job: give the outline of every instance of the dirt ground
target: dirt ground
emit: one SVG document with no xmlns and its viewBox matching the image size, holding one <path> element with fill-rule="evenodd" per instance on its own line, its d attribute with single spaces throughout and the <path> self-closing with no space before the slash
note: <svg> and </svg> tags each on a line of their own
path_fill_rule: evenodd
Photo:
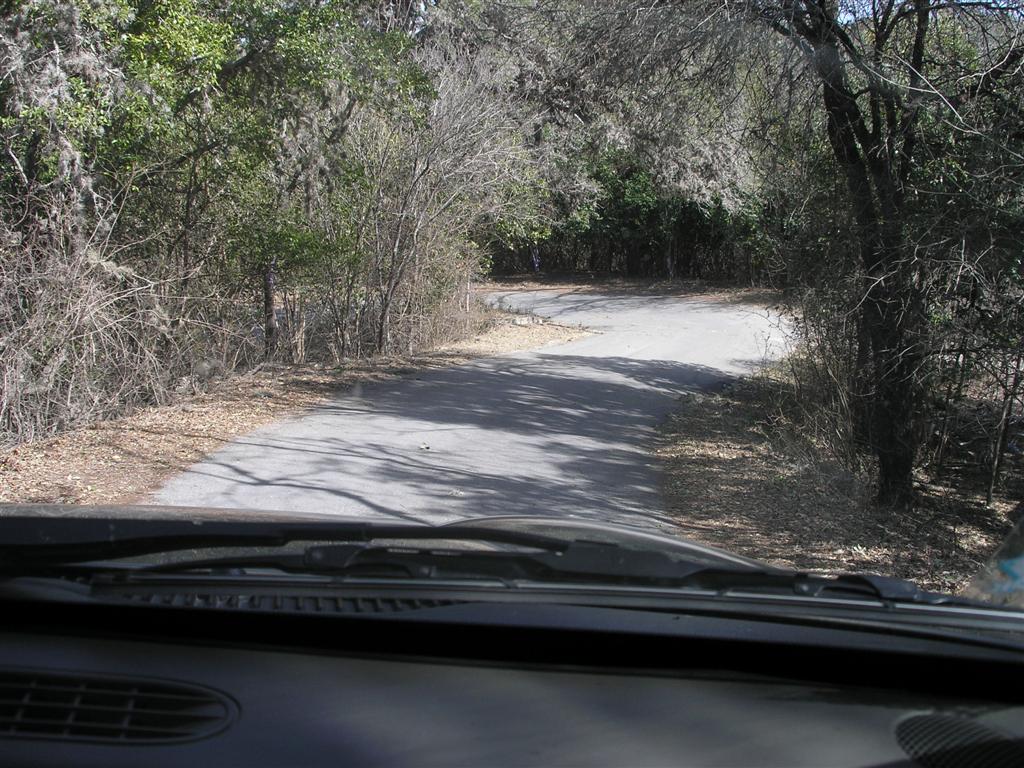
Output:
<svg viewBox="0 0 1024 768">
<path fill-rule="evenodd" d="M 127 504 L 141 501 L 170 476 L 190 466 L 231 439 L 323 401 L 332 394 L 363 382 L 383 380 L 425 369 L 455 365 L 476 358 L 564 342 L 586 335 L 587 331 L 548 323 L 517 324 L 517 319 L 504 313 L 487 313 L 480 331 L 468 339 L 417 356 L 356 361 L 337 369 L 308 366 L 267 366 L 248 374 L 223 380 L 206 392 L 167 405 L 145 408 L 122 418 L 97 423 L 55 437 L 24 444 L 0 454 L 0 502 L 98 504 Z"/>
<path fill-rule="evenodd" d="M 666 501 L 683 534 L 695 540 L 782 566 L 824 573 L 858 571 L 911 579 L 928 589 L 955 591 L 963 588 L 1013 528 L 1009 518 L 1015 503 L 999 498 L 989 509 L 984 505 L 984 494 L 960 491 L 950 486 L 918 483 L 920 502 L 912 512 L 899 514 L 873 506 L 867 480 L 844 470 L 812 445 L 767 423 L 767 403 L 764 389 L 754 381 L 743 381 L 718 394 L 685 396 L 675 414 L 662 426 L 657 452 L 664 463 Z"/>
</svg>

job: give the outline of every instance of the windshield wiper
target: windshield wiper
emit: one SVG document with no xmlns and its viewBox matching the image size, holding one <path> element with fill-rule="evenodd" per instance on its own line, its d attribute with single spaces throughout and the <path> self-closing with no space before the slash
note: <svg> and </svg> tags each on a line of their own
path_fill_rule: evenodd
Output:
<svg viewBox="0 0 1024 768">
<path fill-rule="evenodd" d="M 837 599 L 866 599 L 891 603 L 985 606 L 980 602 L 922 590 L 913 582 L 873 575 L 820 576 L 772 568 L 710 567 L 675 559 L 661 553 L 624 548 L 614 544 L 577 541 L 555 550 L 531 551 L 482 551 L 350 544 L 308 547 L 305 551 L 190 560 L 142 567 L 123 574 L 188 573 L 232 573 L 243 576 L 255 570 L 266 569 L 310 575 L 423 579 L 493 579 L 509 585 L 514 582 L 583 583 L 678 588 L 713 592 L 722 596 L 746 593 Z"/>
<path fill-rule="evenodd" d="M 715 568 L 706 568 L 686 578 L 686 586 L 719 592 L 724 594 L 743 592 L 775 592 L 797 596 L 819 598 L 870 599 L 893 603 L 908 603 L 938 605 L 962 605 L 976 607 L 992 607 L 981 602 L 946 594 L 923 590 L 912 581 L 870 574 L 843 574 L 828 576 L 783 570 L 743 571 Z"/>
<path fill-rule="evenodd" d="M 655 551 L 626 548 L 613 543 L 568 540 L 516 530 L 456 523 L 439 526 L 381 523 L 254 523 L 218 522 L 184 523 L 180 521 L 67 519 L 55 525 L 37 518 L 5 519 L 0 519 L 0 574 L 22 575 L 61 571 L 182 572 L 209 570 L 271 568 L 293 573 L 343 574 L 368 573 L 417 577 L 457 574 L 461 579 L 472 575 L 507 579 L 550 579 L 570 576 L 596 579 L 625 578 L 667 583 L 699 568 Z M 331 542 L 328 546 L 254 554 L 242 553 L 210 558 L 187 557 L 155 565 L 96 562 L 208 549 L 284 548 L 296 542 Z M 488 551 L 445 548 L 440 542 L 508 545 L 517 549 Z M 371 545 L 380 541 L 403 542 L 401 547 Z M 414 544 L 419 541 L 439 544 L 422 548 Z"/>
<path fill-rule="evenodd" d="M 506 582 L 519 580 L 552 581 L 577 580 L 671 585 L 704 567 L 674 559 L 662 553 L 625 548 L 613 543 L 575 541 L 539 551 L 473 550 L 431 547 L 421 548 L 410 546 L 373 546 L 365 544 L 348 544 L 310 547 L 298 553 L 272 553 L 177 562 L 141 567 L 136 572 L 149 573 L 248 571 L 259 569 L 273 569 L 293 573 L 346 576 L 392 576 L 440 579 L 492 578 Z M 441 540 L 450 538 L 437 532 L 432 538 Z"/>
<path fill-rule="evenodd" d="M 413 524 L 326 522 L 278 523 L 196 522 L 144 520 L 10 518 L 0 518 L 0 573 L 20 573 L 28 569 L 60 566 L 99 560 L 111 560 L 189 550 L 224 547 L 282 547 L 295 542 L 370 542 L 376 540 L 418 540 L 467 541 L 511 545 L 556 552 L 566 549 L 570 542 L 557 538 L 520 531 L 469 525 L 451 524 L 441 527 Z"/>
<path fill-rule="evenodd" d="M 518 530 L 455 523 L 442 526 L 416 524 L 321 522 L 274 523 L 222 521 L 203 522 L 93 518 L 59 519 L 0 517 L 0 574 L 14 576 L 64 570 L 128 574 L 189 573 L 274 569 L 285 572 L 337 576 L 374 576 L 428 579 L 492 578 L 501 581 L 581 582 L 708 590 L 723 595 L 746 593 L 845 599 L 871 599 L 885 602 L 990 607 L 983 603 L 921 590 L 912 582 L 870 575 L 817 576 L 781 569 L 736 565 L 709 566 L 655 551 L 609 543 L 551 537 Z M 97 563 L 127 558 L 215 548 L 282 548 L 297 542 L 321 543 L 298 550 L 206 558 L 187 557 L 156 565 Z M 447 548 L 427 542 L 463 542 L 509 545 L 517 549 L 477 550 Z M 410 542 L 399 547 L 374 545 L 373 542 Z"/>
</svg>

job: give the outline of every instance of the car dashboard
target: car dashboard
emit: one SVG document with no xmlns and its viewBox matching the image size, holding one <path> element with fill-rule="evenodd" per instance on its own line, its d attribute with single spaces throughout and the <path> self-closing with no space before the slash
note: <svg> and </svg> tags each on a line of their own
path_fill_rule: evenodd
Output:
<svg viewBox="0 0 1024 768">
<path fill-rule="evenodd" d="M 644 612 L 619 612 L 620 630 L 542 629 L 544 615 L 531 616 L 531 607 L 505 608 L 502 622 L 438 605 L 435 620 L 339 620 L 320 615 L 291 617 L 230 611 L 7 603 L 7 623 L 0 635 L 0 764 L 14 766 L 414 766 L 728 766 L 751 765 L 806 766 L 1021 765 L 1024 713 L 1019 701 L 1019 667 L 979 665 L 972 661 L 884 655 L 827 649 L 827 641 L 804 644 L 737 642 L 736 633 L 691 617 L 656 617 L 681 627 L 676 636 L 646 632 Z"/>
</svg>

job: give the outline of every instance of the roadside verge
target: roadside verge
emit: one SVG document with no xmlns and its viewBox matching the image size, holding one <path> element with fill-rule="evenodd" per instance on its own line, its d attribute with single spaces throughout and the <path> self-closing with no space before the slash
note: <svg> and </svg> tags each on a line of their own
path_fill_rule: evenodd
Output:
<svg viewBox="0 0 1024 768">
<path fill-rule="evenodd" d="M 1009 532 L 1013 502 L 1003 499 L 986 508 L 983 495 L 954 487 L 918 483 L 919 502 L 913 510 L 898 513 L 872 505 L 868 479 L 845 470 L 816 446 L 773 416 L 774 408 L 765 385 L 755 379 L 741 379 L 721 393 L 686 395 L 675 412 L 661 427 L 656 451 L 663 464 L 666 505 L 682 536 L 777 565 L 822 573 L 866 572 L 914 580 L 924 588 L 957 592 L 976 573 Z"/>
</svg>

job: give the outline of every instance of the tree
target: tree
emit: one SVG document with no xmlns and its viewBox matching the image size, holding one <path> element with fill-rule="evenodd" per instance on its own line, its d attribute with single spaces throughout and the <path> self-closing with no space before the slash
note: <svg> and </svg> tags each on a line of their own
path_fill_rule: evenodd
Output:
<svg viewBox="0 0 1024 768">
<path fill-rule="evenodd" d="M 46 434 L 51 429 L 111 412 L 113 401 L 128 405 L 155 397 L 164 385 L 165 372 L 155 351 L 166 332 L 165 316 L 154 298 L 150 280 L 116 263 L 111 238 L 119 201 L 103 188 L 94 150 L 103 140 L 126 81 L 110 39 L 127 16 L 119 5 L 78 5 L 57 0 L 4 4 L 0 15 L 0 239 L 0 442 Z"/>
<path fill-rule="evenodd" d="M 952 246 L 989 247 L 1006 254 L 1007 243 L 980 245 L 965 235 L 959 238 L 942 221 L 969 199 L 973 217 L 993 221 L 991 213 L 1019 193 L 1020 157 L 1011 147 L 1021 136 L 1020 67 L 1024 51 L 1021 5 L 1005 0 L 752 0 L 739 2 L 677 0 L 657 3 L 621 2 L 587 14 L 576 4 L 558 4 L 565 17 L 580 18 L 572 34 L 582 52 L 575 62 L 606 95 L 617 95 L 626 84 L 641 93 L 664 94 L 667 81 L 683 92 L 680 105 L 724 107 L 745 150 L 797 158 L 793 146 L 813 147 L 823 135 L 832 166 L 843 181 L 846 227 L 857 261 L 843 266 L 860 274 L 860 295 L 850 310 L 857 318 L 863 424 L 861 430 L 878 460 L 878 501 L 903 507 L 913 499 L 913 472 L 934 360 L 933 310 Z M 756 147 L 751 127 L 778 137 L 788 132 L 789 145 Z M 983 202 L 976 193 L 997 177 L 1004 192 Z M 768 102 L 775 125 L 757 124 L 756 102 Z M 639 116 L 656 117 L 667 110 L 639 97 Z M 999 147 L 1004 151 L 1001 164 L 986 159 Z M 773 182 L 762 177 L 762 193 Z"/>
<path fill-rule="evenodd" d="M 913 496 L 912 474 L 918 446 L 924 371 L 929 351 L 927 290 L 932 264 L 919 249 L 929 217 L 920 217 L 915 192 L 925 182 L 921 174 L 927 162 L 943 163 L 927 133 L 929 119 L 954 131 L 973 131 L 977 127 L 962 123 L 956 105 L 988 97 L 999 80 L 1015 72 L 1024 54 L 1018 8 L 1014 3 L 934 0 L 909 0 L 902 2 L 841 2 L 837 0 L 790 0 L 749 3 L 749 16 L 797 47 L 819 83 L 828 144 L 845 181 L 865 281 L 860 313 L 864 347 L 872 364 L 870 439 L 878 459 L 880 502 L 901 505 L 909 504 Z M 969 68 L 963 58 L 969 51 L 950 47 L 940 38 L 959 33 L 964 44 L 981 35 L 985 46 L 971 45 L 975 65 Z"/>
</svg>

